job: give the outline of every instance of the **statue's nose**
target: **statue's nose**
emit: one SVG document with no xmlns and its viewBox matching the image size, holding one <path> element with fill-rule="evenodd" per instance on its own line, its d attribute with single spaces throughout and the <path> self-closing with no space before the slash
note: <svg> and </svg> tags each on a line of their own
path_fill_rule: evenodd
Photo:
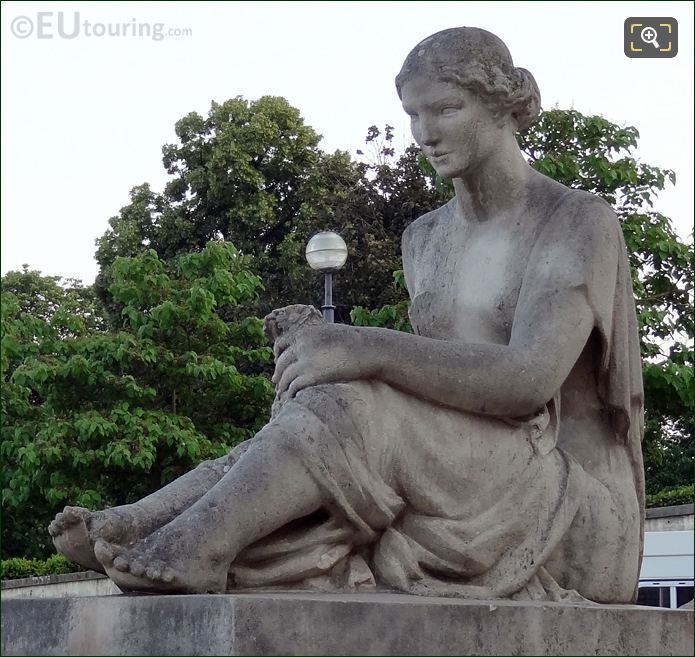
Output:
<svg viewBox="0 0 695 657">
<path fill-rule="evenodd" d="M 435 146 L 439 141 L 439 133 L 436 127 L 432 121 L 423 120 L 425 121 L 421 121 L 420 130 L 420 144 L 427 146 Z"/>
</svg>

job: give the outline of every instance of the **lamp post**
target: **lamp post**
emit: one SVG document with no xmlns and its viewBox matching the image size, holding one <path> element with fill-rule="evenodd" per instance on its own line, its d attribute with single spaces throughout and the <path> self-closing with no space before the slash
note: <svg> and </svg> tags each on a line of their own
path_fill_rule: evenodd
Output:
<svg viewBox="0 0 695 657">
<path fill-rule="evenodd" d="M 336 232 L 324 231 L 313 236 L 306 245 L 306 258 L 311 268 L 324 273 L 324 304 L 321 309 L 325 322 L 334 323 L 334 307 L 332 299 L 332 274 L 345 264 L 347 257 L 347 247 L 343 239 Z"/>
</svg>

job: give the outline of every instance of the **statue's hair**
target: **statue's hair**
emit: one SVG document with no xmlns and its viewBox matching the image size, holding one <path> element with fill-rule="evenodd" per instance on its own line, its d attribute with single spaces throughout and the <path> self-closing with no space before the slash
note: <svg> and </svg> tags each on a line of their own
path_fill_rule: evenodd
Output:
<svg viewBox="0 0 695 657">
<path fill-rule="evenodd" d="M 533 76 L 528 70 L 514 66 L 511 55 L 506 46 L 497 36 L 485 30 L 469 27 L 460 27 L 441 31 L 423 40 L 409 53 L 395 81 L 399 97 L 406 82 L 416 75 L 424 75 L 439 80 L 453 83 L 476 92 L 497 112 L 507 114 L 514 120 L 518 131 L 531 125 L 539 115 L 541 98 L 539 89 Z"/>
</svg>

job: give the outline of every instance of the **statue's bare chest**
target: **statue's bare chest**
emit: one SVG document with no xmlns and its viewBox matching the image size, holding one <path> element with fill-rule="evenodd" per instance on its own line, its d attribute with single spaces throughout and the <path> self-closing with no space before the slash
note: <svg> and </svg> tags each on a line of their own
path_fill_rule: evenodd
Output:
<svg viewBox="0 0 695 657">
<path fill-rule="evenodd" d="M 417 273 L 411 308 L 411 322 L 418 333 L 433 338 L 463 340 L 469 342 L 508 343 L 510 337 L 513 318 L 528 257 L 527 240 L 521 229 L 498 230 L 494 225 L 464 229 L 446 224 L 433 229 L 429 242 L 419 252 L 415 266 Z"/>
</svg>

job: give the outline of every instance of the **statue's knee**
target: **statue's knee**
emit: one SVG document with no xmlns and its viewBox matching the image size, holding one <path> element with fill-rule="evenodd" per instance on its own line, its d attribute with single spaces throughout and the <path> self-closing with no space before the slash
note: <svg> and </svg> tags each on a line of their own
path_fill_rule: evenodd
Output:
<svg viewBox="0 0 695 657">
<path fill-rule="evenodd" d="M 254 439 L 254 443 L 262 450 L 267 453 L 267 458 L 280 460 L 289 456 L 304 454 L 314 441 L 312 437 L 308 435 L 306 431 L 299 427 L 293 428 L 278 425 L 268 424 Z"/>
<path fill-rule="evenodd" d="M 230 460 L 231 453 L 216 459 L 209 459 L 202 462 L 196 467 L 200 470 L 213 473 L 220 477 L 228 471 L 235 461 Z"/>
</svg>

